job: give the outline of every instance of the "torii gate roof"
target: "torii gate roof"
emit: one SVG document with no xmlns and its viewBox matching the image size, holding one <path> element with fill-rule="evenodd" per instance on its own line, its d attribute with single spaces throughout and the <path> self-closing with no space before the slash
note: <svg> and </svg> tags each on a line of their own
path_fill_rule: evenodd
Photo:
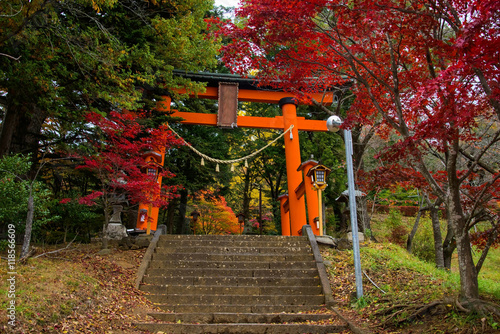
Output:
<svg viewBox="0 0 500 334">
<path fill-rule="evenodd" d="M 268 89 L 264 87 L 258 87 L 256 80 L 252 77 L 246 78 L 231 74 L 199 72 L 191 72 L 180 70 L 174 70 L 174 75 L 178 75 L 192 80 L 207 83 L 206 91 L 199 93 L 190 92 L 185 90 L 178 90 L 178 93 L 184 94 L 187 93 L 198 98 L 219 99 L 220 86 L 227 84 L 237 84 L 237 101 L 271 103 L 277 103 L 284 98 L 294 97 L 292 93 Z M 273 118 L 249 116 L 237 116 L 237 127 L 243 127 L 273 129 L 284 129 L 284 121 L 282 116 L 277 116 Z M 176 117 L 180 117 L 184 119 L 181 123 L 186 124 L 195 124 L 217 126 L 217 114 L 211 114 L 184 112 L 175 111 L 171 116 Z M 305 131 L 313 131 L 328 132 L 326 121 L 320 120 L 309 120 L 302 117 L 297 117 L 297 124 L 298 130 Z M 332 103 L 336 91 L 329 91 L 322 94 L 312 94 L 311 97 L 318 101 L 325 103 Z"/>
<path fill-rule="evenodd" d="M 224 73 L 192 72 L 181 70 L 173 70 L 174 75 L 181 76 L 195 81 L 207 83 L 206 92 L 196 93 L 191 94 L 201 98 L 218 99 L 218 89 L 220 83 L 231 83 L 238 84 L 238 101 L 272 103 L 278 103 L 282 98 L 289 97 L 293 97 L 292 93 L 269 87 L 259 87 L 257 79 L 251 76 L 245 78 L 237 75 Z M 317 101 L 328 104 L 333 102 L 336 91 L 332 90 L 323 93 L 311 94 L 309 95 Z M 179 93 L 191 93 L 184 90 L 178 90 Z"/>
</svg>

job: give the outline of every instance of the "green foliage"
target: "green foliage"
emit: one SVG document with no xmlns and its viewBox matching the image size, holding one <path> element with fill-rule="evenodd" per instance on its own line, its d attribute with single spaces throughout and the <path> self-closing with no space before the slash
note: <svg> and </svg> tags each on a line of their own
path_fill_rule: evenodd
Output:
<svg viewBox="0 0 500 334">
<path fill-rule="evenodd" d="M 9 161 L 9 157 L 0 160 L 0 171 L 1 175 L 0 184 L 0 221 L 5 223 L 22 221 L 22 213 L 26 211 L 27 207 L 27 201 L 29 192 L 27 187 L 28 183 L 22 179 L 18 179 L 15 173 L 15 169 L 6 171 L 5 167 L 10 168 L 4 164 Z M 26 217 L 24 214 L 24 220 Z"/>
<path fill-rule="evenodd" d="M 326 221 L 327 235 L 335 236 L 335 232 L 339 229 L 340 225 L 340 217 L 332 213 L 328 213 L 327 211 L 326 217 Z"/>
<path fill-rule="evenodd" d="M 404 249 L 396 245 L 384 243 L 386 244 L 372 244 L 371 246 L 361 248 L 362 268 L 368 268 L 372 271 L 382 271 L 386 270 L 391 271 L 413 272 L 416 274 L 426 275 L 430 281 L 442 281 L 442 287 L 447 291 L 436 291 L 435 295 L 429 297 L 429 299 L 438 299 L 444 294 L 452 290 L 459 291 L 459 277 L 457 273 L 453 273 L 436 268 L 434 263 L 430 263 L 419 259 L 415 256 L 409 253 Z M 385 287 L 391 290 L 395 292 L 399 289 Z"/>
<path fill-rule="evenodd" d="M 154 107 L 159 98 L 158 94 L 165 94 L 164 89 L 188 87 L 190 91 L 199 91 L 204 84 L 190 82 L 172 74 L 175 68 L 197 71 L 205 71 L 216 66 L 219 41 L 206 36 L 209 29 L 204 19 L 213 4 L 210 0 L 176 0 L 167 2 L 147 1 L 98 1 L 107 4 L 96 6 L 96 1 L 85 0 L 81 1 L 36 1 L 28 3 L 16 16 L 0 15 L 0 50 L 0 85 L 8 97 L 4 106 L 6 112 L 28 122 L 14 129 L 13 137 L 17 137 L 21 147 L 9 147 L 14 153 L 29 145 L 33 151 L 39 142 L 26 143 L 23 129 L 32 122 L 38 124 L 31 131 L 41 131 L 42 124 L 49 116 L 52 123 L 64 130 L 72 129 L 82 121 L 81 117 L 84 111 L 92 110 L 103 113 L 121 109 L 135 110 L 141 108 L 148 110 Z M 64 141 L 70 142 L 79 137 L 78 131 L 70 131 Z M 50 141 L 51 136 L 61 136 L 58 131 L 45 133 L 44 140 Z M 17 8 L 18 1 L 9 1 L 12 8 Z M 8 7 L 0 6 L 1 14 Z M 159 85 L 162 91 L 155 91 Z M 37 117 L 28 117 L 34 113 Z"/>
<path fill-rule="evenodd" d="M 395 206 L 405 206 L 418 205 L 419 199 L 418 192 L 414 189 L 408 189 L 398 186 L 394 187 L 396 188 L 390 189 L 383 189 L 377 193 L 373 192 L 368 192 L 367 196 L 369 200 L 376 200 L 376 204 Z"/>
<path fill-rule="evenodd" d="M 377 215 L 376 218 L 372 223 L 372 227 L 376 229 L 376 234 L 379 241 L 385 241 L 379 246 L 376 244 L 372 244 L 368 247 L 364 247 L 360 250 L 365 253 L 362 257 L 362 261 L 366 261 L 361 267 L 376 270 L 404 268 L 408 268 L 417 272 L 430 275 L 433 280 L 439 280 L 443 279 L 443 287 L 454 289 L 458 289 L 459 285 L 459 277 L 456 268 L 458 264 L 456 258 L 452 259 L 451 272 L 435 268 L 432 228 L 430 219 L 424 216 L 421 220 L 419 229 L 413 241 L 412 248 L 414 254 L 410 254 L 405 250 L 407 249 L 394 244 L 384 243 L 390 241 L 392 228 L 391 220 L 398 221 L 385 215 Z M 481 293 L 487 294 L 499 300 L 500 300 L 500 249 L 490 249 L 488 256 L 479 274 L 479 289 Z M 414 218 L 405 220 L 406 217 L 402 217 L 402 223 L 409 227 L 414 222 Z M 475 262 L 479 259 L 481 252 L 477 250 L 473 253 Z M 442 225 L 442 230 L 444 236 L 446 227 Z M 388 290 L 381 286 L 386 291 Z"/>
<path fill-rule="evenodd" d="M 35 241 L 51 244 L 56 244 L 73 240 L 75 238 L 76 241 L 90 242 L 90 239 L 94 232 L 102 229 L 102 214 L 97 213 L 97 208 L 86 205 L 80 204 L 74 199 L 66 198 L 59 201 L 55 201 L 50 209 L 52 214 L 61 218 L 48 224 L 44 230 L 36 236 Z M 70 198 L 78 198 L 78 194 L 72 194 Z"/>
<path fill-rule="evenodd" d="M 432 222 L 430 218 L 429 219 L 428 214 L 423 217 L 421 217 L 418 230 L 413 240 L 412 245 L 412 253 L 419 258 L 430 263 L 434 263 L 435 261 L 434 236 L 433 237 Z"/>
<path fill-rule="evenodd" d="M 369 303 L 366 297 L 364 296 L 359 297 L 361 298 L 356 299 L 355 304 L 354 302 L 354 307 L 357 309 L 362 309 L 368 306 Z"/>
<path fill-rule="evenodd" d="M 44 225 L 53 220 L 59 218 L 55 215 L 51 215 L 50 209 L 52 192 L 40 181 L 34 181 L 27 179 L 26 174 L 31 168 L 30 156 L 14 155 L 12 156 L 6 156 L 0 159 L 0 221 L 4 224 L 12 223 L 16 225 L 16 229 L 18 233 L 24 231 L 24 225 L 26 221 L 27 213 L 28 199 L 30 195 L 30 190 L 33 194 L 35 207 L 36 207 L 33 224 L 33 233 L 37 233 Z"/>
<path fill-rule="evenodd" d="M 390 228 L 390 233 L 389 240 L 394 243 L 399 245 L 403 245 L 406 240 L 407 229 L 402 222 L 402 216 L 400 212 L 396 210 L 391 209 L 388 216 L 384 223 Z"/>
<path fill-rule="evenodd" d="M 484 265 L 479 274 L 480 280 L 486 280 L 494 282 L 500 282 L 500 248 L 490 248 L 488 257 L 485 261 Z M 477 248 L 475 253 L 474 251 L 474 257 L 477 262 L 481 253 Z M 498 292 L 500 299 L 500 289 Z M 486 271 L 485 268 L 489 268 Z"/>
</svg>

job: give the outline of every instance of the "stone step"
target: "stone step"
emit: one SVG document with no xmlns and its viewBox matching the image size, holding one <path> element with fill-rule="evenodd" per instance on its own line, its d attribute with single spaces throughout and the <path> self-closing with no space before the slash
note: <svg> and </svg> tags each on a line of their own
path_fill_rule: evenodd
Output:
<svg viewBox="0 0 500 334">
<path fill-rule="evenodd" d="M 322 313 L 318 314 L 310 313 L 161 313 L 149 313 L 150 316 L 157 320 L 166 322 L 195 323 L 217 324 L 218 323 L 273 323 L 317 321 L 336 318 L 336 315 L 328 313 Z"/>
<path fill-rule="evenodd" d="M 207 268 L 230 269 L 284 269 L 288 268 L 303 269 L 314 269 L 317 264 L 313 261 L 301 261 L 267 262 L 245 261 L 201 261 L 179 260 L 158 260 L 153 261 L 150 265 L 150 268 L 155 269 L 162 268 L 166 269 L 181 268 Z"/>
<path fill-rule="evenodd" d="M 228 269 L 206 268 L 176 268 L 167 270 L 156 268 L 150 268 L 146 270 L 146 275 L 167 277 L 186 276 L 213 277 L 283 277 L 306 278 L 312 278 L 317 277 L 318 273 L 316 269 Z"/>
<path fill-rule="evenodd" d="M 172 285 L 170 284 L 181 285 L 208 286 L 218 285 L 225 286 L 257 286 L 261 287 L 266 286 L 317 286 L 321 283 L 318 277 L 301 278 L 291 277 L 211 277 L 189 276 L 174 276 L 170 277 L 149 275 L 144 277 L 143 284 Z"/>
<path fill-rule="evenodd" d="M 154 323 L 142 323 L 135 326 L 141 330 L 145 330 L 153 332 L 160 332 L 174 334 L 180 333 L 199 334 L 223 333 L 230 334 L 234 333 L 241 334 L 257 334 L 261 333 L 270 334 L 294 334 L 313 333 L 317 334 L 330 333 L 338 333 L 347 329 L 346 324 L 328 325 L 296 324 L 268 324 L 254 323 L 242 324 L 238 323 L 234 324 L 176 324 Z"/>
<path fill-rule="evenodd" d="M 161 236 L 139 289 L 147 293 L 147 298 L 166 313 L 154 313 L 155 323 L 136 324 L 139 329 L 165 333 L 280 333 L 334 333 L 348 330 L 348 326 L 326 310 L 325 298 L 312 248 L 307 237 L 269 236 L 243 236 L 239 235 L 225 236 L 177 236 L 168 235 Z"/>
<path fill-rule="evenodd" d="M 174 305 L 179 304 L 188 304 L 188 303 L 204 305 L 211 305 L 215 304 L 222 305 L 253 305 L 257 304 L 266 305 L 320 305 L 324 303 L 324 295 L 224 295 L 202 294 L 154 294 L 147 297 L 153 303 Z"/>
<path fill-rule="evenodd" d="M 306 236 L 284 236 L 262 235 L 198 235 L 171 235 L 161 235 L 158 241 L 171 240 L 182 240 L 186 241 L 191 240 L 219 240 L 228 241 L 232 240 L 245 241 L 285 241 L 289 242 L 296 241 L 304 241 L 309 242 Z"/>
<path fill-rule="evenodd" d="M 228 295 L 307 295 L 319 295 L 323 292 L 321 286 L 306 285 L 304 286 L 225 286 L 204 286 L 182 285 L 142 285 L 140 290 L 152 294 L 191 294 Z"/>
<path fill-rule="evenodd" d="M 170 260 L 207 261 L 230 262 L 282 262 L 289 261 L 293 262 L 310 261 L 314 261 L 314 256 L 308 253 L 306 254 L 290 253 L 270 254 L 208 254 L 187 252 L 185 253 L 164 254 L 154 253 L 152 259 L 153 261 L 162 260 Z"/>
<path fill-rule="evenodd" d="M 324 308 L 325 304 L 313 305 L 264 305 L 260 304 L 248 305 L 241 305 L 237 304 L 233 305 L 222 305 L 216 304 L 210 305 L 189 303 L 187 304 L 177 304 L 177 305 L 157 303 L 155 306 L 169 313 L 253 313 L 257 314 L 264 313 L 289 313 L 308 312 L 316 310 L 320 310 Z"/>
<path fill-rule="evenodd" d="M 309 242 L 306 240 L 297 240 L 293 241 L 281 240 L 262 240 L 256 241 L 232 239 L 201 240 L 194 239 L 188 240 L 176 239 L 172 240 L 164 239 L 160 239 L 158 242 L 158 247 L 181 247 L 179 246 L 192 247 L 206 246 L 215 247 L 225 247 L 229 246 L 234 247 L 305 247 L 309 246 Z"/>
<path fill-rule="evenodd" d="M 255 246 L 249 247 L 227 246 L 182 246 L 184 245 L 176 247 L 156 247 L 155 252 L 159 254 L 186 253 L 218 254 L 228 254 L 232 255 L 237 254 L 278 254 L 287 253 L 303 253 L 312 254 L 311 247 L 261 247 Z"/>
</svg>

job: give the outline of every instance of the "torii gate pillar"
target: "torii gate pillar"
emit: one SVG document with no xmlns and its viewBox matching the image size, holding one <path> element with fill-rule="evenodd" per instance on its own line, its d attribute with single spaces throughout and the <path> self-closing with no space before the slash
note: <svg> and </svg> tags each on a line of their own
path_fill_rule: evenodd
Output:
<svg viewBox="0 0 500 334">
<path fill-rule="evenodd" d="M 281 231 L 283 236 L 287 236 L 291 235 L 290 232 L 290 222 L 289 209 L 288 194 L 283 194 L 278 197 L 278 199 L 280 202 L 281 225 Z"/>
<path fill-rule="evenodd" d="M 284 130 L 288 129 L 292 124 L 294 126 L 290 133 L 292 135 L 285 135 L 285 147 L 286 163 L 288 190 L 289 197 L 290 223 L 291 230 L 289 235 L 298 236 L 302 228 L 302 226 L 307 223 L 304 196 L 296 196 L 296 191 L 302 182 L 302 172 L 297 171 L 297 166 L 301 166 L 301 161 L 299 139 L 297 116 L 296 114 L 297 100 L 291 97 L 286 97 L 279 100 L 279 105 L 282 109 L 284 122 Z"/>
</svg>

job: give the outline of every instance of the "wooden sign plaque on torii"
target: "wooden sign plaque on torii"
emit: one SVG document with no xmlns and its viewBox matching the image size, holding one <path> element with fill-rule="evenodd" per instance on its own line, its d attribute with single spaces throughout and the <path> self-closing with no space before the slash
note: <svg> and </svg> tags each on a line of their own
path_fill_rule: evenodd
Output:
<svg viewBox="0 0 500 334">
<path fill-rule="evenodd" d="M 328 132 L 326 121 L 320 120 L 308 120 L 303 117 L 297 117 L 296 110 L 298 100 L 289 93 L 278 91 L 263 90 L 256 87 L 253 80 L 227 74 L 195 73 L 181 71 L 177 73 L 194 81 L 207 82 L 206 92 L 188 95 L 199 98 L 217 99 L 219 107 L 218 114 L 211 114 L 184 112 L 170 110 L 171 98 L 167 96 L 158 104 L 157 109 L 167 111 L 174 117 L 183 118 L 182 124 L 191 124 L 215 126 L 226 128 L 238 127 L 286 130 L 292 125 L 291 136 L 284 136 L 285 148 L 288 194 L 280 196 L 282 227 L 282 235 L 299 235 L 302 226 L 309 222 L 315 234 L 320 235 L 313 219 L 319 216 L 318 200 L 309 177 L 304 177 L 310 168 L 314 167 L 316 162 L 312 161 L 302 163 L 300 154 L 299 137 L 299 131 L 311 131 Z M 249 102 L 274 103 L 279 104 L 282 110 L 282 116 L 271 117 L 237 116 L 238 101 Z M 311 97 L 324 103 L 332 103 L 334 98 L 334 92 L 328 92 L 324 94 L 316 94 Z M 158 214 L 158 208 L 153 208 L 151 215 L 153 219 L 147 231 L 156 230 Z M 137 222 L 137 229 L 146 229 L 146 221 L 139 216 Z M 147 210 L 147 205 L 141 204 L 138 211 Z M 304 193 L 307 199 L 307 211 L 309 218 L 306 217 L 306 211 Z M 161 151 L 162 159 L 158 163 L 163 163 L 165 153 Z M 190 93 L 183 90 L 179 90 L 178 93 Z"/>
</svg>

